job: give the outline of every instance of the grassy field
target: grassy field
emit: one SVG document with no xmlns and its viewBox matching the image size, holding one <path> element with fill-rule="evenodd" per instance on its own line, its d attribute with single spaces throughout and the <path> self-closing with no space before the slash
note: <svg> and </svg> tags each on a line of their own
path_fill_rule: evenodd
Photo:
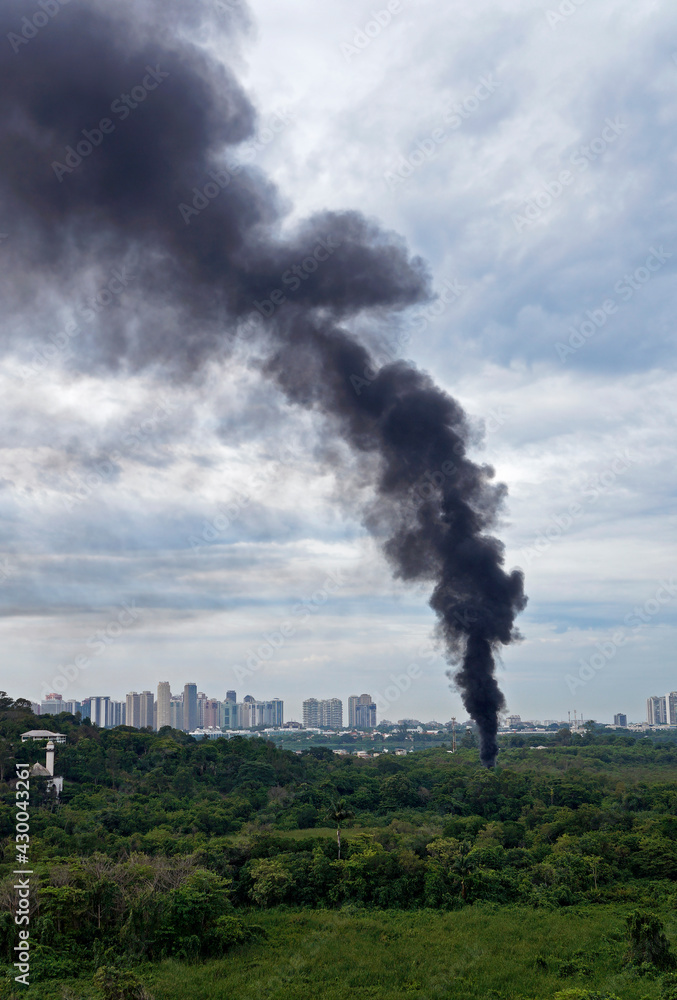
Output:
<svg viewBox="0 0 677 1000">
<path fill-rule="evenodd" d="M 660 1000 L 660 981 L 638 977 L 623 968 L 625 909 L 601 906 L 548 912 L 530 909 L 500 909 L 477 906 L 454 912 L 313 911 L 273 910 L 251 913 L 252 920 L 264 928 L 268 937 L 235 949 L 226 959 L 194 965 L 167 962 L 138 970 L 155 1000 L 344 1000 L 360 998 L 375 1000 L 522 1000 L 551 1000 L 561 991 L 579 988 L 614 994 L 624 1000 Z M 66 983 L 35 983 L 28 994 L 36 1000 L 84 1000 L 94 995 L 83 980 Z M 667 930 L 674 941 L 677 922 L 665 914 Z"/>
</svg>

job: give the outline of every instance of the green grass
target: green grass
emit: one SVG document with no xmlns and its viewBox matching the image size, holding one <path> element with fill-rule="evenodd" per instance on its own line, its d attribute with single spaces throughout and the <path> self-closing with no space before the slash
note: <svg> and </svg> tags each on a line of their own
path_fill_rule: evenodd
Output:
<svg viewBox="0 0 677 1000">
<path fill-rule="evenodd" d="M 622 968 L 625 908 L 605 907 L 551 911 L 476 906 L 451 913 L 353 910 L 332 911 L 270 910 L 250 913 L 250 919 L 265 928 L 268 938 L 233 950 L 226 959 L 195 965 L 167 962 L 139 970 L 155 1000 L 380 1000 L 516 1000 L 551 1000 L 558 991 L 577 986 L 616 994 L 623 1000 L 659 1000 L 660 982 L 635 977 Z M 29 995 L 36 1000 L 84 1000 L 92 994 L 81 980 L 65 984 L 48 983 L 32 985 Z M 592 970 L 560 976 L 560 963 L 571 960 Z M 667 928 L 674 939 L 675 925 L 668 919 Z M 540 955 L 547 965 L 539 968 L 535 958 Z"/>
</svg>

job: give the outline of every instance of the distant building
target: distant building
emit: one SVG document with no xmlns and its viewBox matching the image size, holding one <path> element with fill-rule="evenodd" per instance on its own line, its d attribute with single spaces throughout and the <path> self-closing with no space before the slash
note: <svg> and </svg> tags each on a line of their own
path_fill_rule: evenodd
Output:
<svg viewBox="0 0 677 1000">
<path fill-rule="evenodd" d="M 152 729 L 154 725 L 154 694 L 150 691 L 146 690 L 140 694 L 139 698 L 140 710 L 140 728 L 145 728 L 149 727 Z"/>
<path fill-rule="evenodd" d="M 221 715 L 220 711 L 221 707 L 221 702 L 213 699 L 204 699 L 202 715 L 202 728 L 207 729 L 221 729 Z"/>
<path fill-rule="evenodd" d="M 306 728 L 314 727 L 318 727 L 319 723 L 319 701 L 314 698 L 304 700 L 303 705 L 303 723 Z"/>
<path fill-rule="evenodd" d="M 57 693 L 51 693 L 46 696 L 45 700 L 42 701 L 40 707 L 40 715 L 55 715 L 65 710 L 62 706 L 63 699 L 61 694 Z"/>
<path fill-rule="evenodd" d="M 614 714 L 614 726 L 625 728 L 627 728 L 627 715 L 622 713 Z"/>
<path fill-rule="evenodd" d="M 109 696 L 93 696 L 89 699 L 90 705 L 90 719 L 93 724 L 103 728 L 109 727 L 110 723 L 110 704 L 111 700 Z"/>
<path fill-rule="evenodd" d="M 507 717 L 506 724 L 509 728 L 513 728 L 517 726 L 522 724 L 521 716 L 517 714 L 518 715 L 510 715 Z"/>
<path fill-rule="evenodd" d="M 81 715 L 83 719 L 87 718 L 101 728 L 112 728 L 126 723 L 126 703 L 114 701 L 108 696 L 93 696 L 83 701 L 81 709 Z"/>
<path fill-rule="evenodd" d="M 236 692 L 234 690 L 230 690 L 226 692 L 226 696 L 225 698 L 226 702 L 230 702 L 235 703 L 237 702 Z"/>
<path fill-rule="evenodd" d="M 263 727 L 281 727 L 284 721 L 283 702 L 280 698 L 275 698 L 270 701 L 262 702 L 257 701 L 249 694 L 242 703 L 236 705 L 239 729 L 247 729 Z"/>
<path fill-rule="evenodd" d="M 141 708 L 140 695 L 134 691 L 127 694 L 126 699 L 126 725 L 135 728 L 141 728 Z"/>
<path fill-rule="evenodd" d="M 183 730 L 183 695 L 177 695 L 170 698 L 170 724 L 173 729 Z"/>
<path fill-rule="evenodd" d="M 342 701 L 337 698 L 319 700 L 312 697 L 303 702 L 303 720 L 305 728 L 324 728 L 341 729 L 343 725 L 343 708 Z"/>
<path fill-rule="evenodd" d="M 666 711 L 666 723 L 672 726 L 677 725 L 677 691 L 673 691 L 665 695 Z"/>
<path fill-rule="evenodd" d="M 368 729 L 376 728 L 376 706 L 370 694 L 363 694 L 359 696 L 350 696 L 348 703 L 348 711 L 349 717 L 348 722 L 349 728 Z"/>
<path fill-rule="evenodd" d="M 355 709 L 355 728 L 360 729 L 372 729 L 376 727 L 377 722 L 376 705 L 371 699 L 371 695 L 361 695 L 358 703 Z"/>
<path fill-rule="evenodd" d="M 229 698 L 224 702 L 220 702 L 220 728 L 230 730 L 236 730 L 240 728 L 239 717 L 239 711 L 238 704 Z"/>
<path fill-rule="evenodd" d="M 47 695 L 45 699 L 39 705 L 35 704 L 34 707 L 38 709 L 36 714 L 45 715 L 53 715 L 65 712 L 75 715 L 77 712 L 81 712 L 82 706 L 80 702 L 75 700 L 64 700 L 61 694 L 53 693 Z"/>
<path fill-rule="evenodd" d="M 357 704 L 359 700 L 359 696 L 350 696 L 348 700 L 348 725 L 350 729 L 356 728 L 355 713 Z"/>
<path fill-rule="evenodd" d="M 667 720 L 666 707 L 666 700 L 665 696 L 651 696 L 647 701 L 647 722 L 651 725 L 655 725 L 666 724 Z"/>
<path fill-rule="evenodd" d="M 158 731 L 163 727 L 172 725 L 171 718 L 171 691 L 169 682 L 158 682 L 157 693 L 157 710 L 156 727 Z"/>
<path fill-rule="evenodd" d="M 184 731 L 191 732 L 197 728 L 198 719 L 197 708 L 197 686 L 193 683 L 189 683 L 184 686 L 183 705 L 183 727 Z"/>
<path fill-rule="evenodd" d="M 64 734 L 56 733 L 46 730 L 31 730 L 22 734 L 21 737 L 22 742 L 43 740 L 47 740 L 56 743 L 66 743 L 66 737 Z"/>
<path fill-rule="evenodd" d="M 126 703 L 118 701 L 110 701 L 108 709 L 108 715 L 107 728 L 112 728 L 126 724 Z"/>
</svg>

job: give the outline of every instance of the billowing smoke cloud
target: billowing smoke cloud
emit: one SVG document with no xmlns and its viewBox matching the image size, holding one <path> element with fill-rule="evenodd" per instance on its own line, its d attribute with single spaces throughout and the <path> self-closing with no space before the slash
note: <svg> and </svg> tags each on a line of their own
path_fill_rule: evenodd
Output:
<svg viewBox="0 0 677 1000">
<path fill-rule="evenodd" d="M 27 357 L 26 328 L 31 328 L 31 351 L 58 352 L 64 338 L 77 367 L 90 372 L 156 370 L 166 378 L 193 378 L 207 362 L 224 363 L 241 331 L 255 337 L 262 370 L 295 403 L 317 411 L 371 468 L 375 496 L 364 516 L 399 577 L 433 584 L 432 603 L 467 710 L 480 726 L 482 762 L 490 766 L 496 759 L 497 714 L 504 703 L 493 673 L 495 650 L 515 639 L 514 617 L 526 605 L 520 572 L 505 573 L 502 544 L 488 534 L 505 495 L 493 481 L 493 470 L 468 460 L 469 429 L 462 408 L 413 365 L 398 361 L 375 369 L 371 351 L 350 332 L 351 320 L 371 310 L 379 319 L 431 296 L 424 262 L 409 255 L 402 240 L 355 212 L 321 213 L 286 233 L 284 205 L 273 186 L 253 167 L 238 165 L 237 151 L 256 132 L 256 113 L 236 80 L 208 45 L 225 52 L 246 21 L 240 4 L 215 5 L 194 0 L 100 3 L 90 0 L 44 0 L 31 15 L 4 0 L 0 12 L 0 39 L 7 47 L 0 64 L 0 222 L 8 234 L 15 264 L 3 267 L 2 283 L 7 312 L 3 348 Z M 66 316 L 87 289 L 112 288 L 104 308 L 93 307 L 87 325 L 72 324 L 54 338 L 54 311 Z M 135 281 L 124 281 L 125 268 L 132 268 Z"/>
</svg>

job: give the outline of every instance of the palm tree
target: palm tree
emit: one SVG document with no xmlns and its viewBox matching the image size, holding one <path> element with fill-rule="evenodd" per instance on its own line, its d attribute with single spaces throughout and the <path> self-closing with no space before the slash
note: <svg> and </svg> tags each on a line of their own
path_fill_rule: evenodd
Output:
<svg viewBox="0 0 677 1000">
<path fill-rule="evenodd" d="M 338 858 L 340 861 L 341 853 L 341 845 L 340 832 L 342 823 L 354 817 L 354 813 L 343 798 L 332 801 L 326 817 L 336 823 L 337 829 Z"/>
</svg>

